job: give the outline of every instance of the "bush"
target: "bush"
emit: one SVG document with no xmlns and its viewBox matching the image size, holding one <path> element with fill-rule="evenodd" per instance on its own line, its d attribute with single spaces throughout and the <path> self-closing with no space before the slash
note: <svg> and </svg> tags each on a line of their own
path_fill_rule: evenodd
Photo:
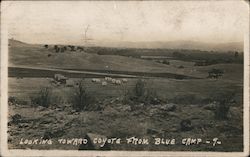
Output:
<svg viewBox="0 0 250 157">
<path fill-rule="evenodd" d="M 235 93 L 231 92 L 230 93 L 226 93 L 217 95 L 214 99 L 215 103 L 216 101 L 215 111 L 214 109 L 215 118 L 219 120 L 224 120 L 228 118 L 228 113 L 231 105 L 234 100 Z"/>
<path fill-rule="evenodd" d="M 130 104 L 131 103 L 133 98 L 132 99 L 133 95 L 130 90 L 126 90 L 126 88 L 124 91 L 124 95 L 122 100 L 123 104 Z"/>
<path fill-rule="evenodd" d="M 14 96 L 10 96 L 8 99 L 8 102 L 13 104 L 17 102 L 16 98 Z"/>
<path fill-rule="evenodd" d="M 156 91 L 150 88 L 146 88 L 146 82 L 141 79 L 138 79 L 136 83 L 134 88 L 131 90 L 129 90 L 125 91 L 124 97 L 123 99 L 123 103 L 130 104 L 132 102 L 140 102 L 148 104 L 154 104 L 152 105 L 158 104 L 160 103 L 160 99 L 159 101 Z"/>
<path fill-rule="evenodd" d="M 170 65 L 170 62 L 167 60 L 163 60 L 163 62 L 161 63 L 168 65 Z"/>
<path fill-rule="evenodd" d="M 49 106 L 51 102 L 51 89 L 47 87 L 40 89 L 39 93 L 34 97 L 31 97 L 31 101 L 33 105 L 37 105 L 45 107 L 49 107 Z"/>
<path fill-rule="evenodd" d="M 155 105 L 159 104 L 161 101 L 158 97 L 157 92 L 155 90 L 151 89 L 147 89 L 146 92 L 146 94 L 144 100 L 145 102 L 149 102 L 150 104 Z"/>
<path fill-rule="evenodd" d="M 221 77 L 224 73 L 224 71 L 220 69 L 216 69 L 215 68 L 211 69 L 208 73 L 209 74 L 208 78 L 216 78 Z"/>
<path fill-rule="evenodd" d="M 184 67 L 185 66 L 181 65 L 177 67 L 180 69 L 183 69 Z"/>
<path fill-rule="evenodd" d="M 140 80 L 137 80 L 134 90 L 135 94 L 136 97 L 140 97 L 139 98 L 144 96 L 145 94 L 146 89 L 145 88 L 145 83 L 142 79 L 138 79 Z"/>
<path fill-rule="evenodd" d="M 73 108 L 77 111 L 84 111 L 89 110 L 91 106 L 89 105 L 94 102 L 94 98 L 89 95 L 85 89 L 82 81 L 81 80 L 76 88 L 75 92 L 72 99 Z"/>
<path fill-rule="evenodd" d="M 184 121 L 183 119 L 180 123 L 181 129 L 181 131 L 189 131 L 193 129 L 193 127 L 191 121 L 192 120 L 186 119 Z"/>
</svg>

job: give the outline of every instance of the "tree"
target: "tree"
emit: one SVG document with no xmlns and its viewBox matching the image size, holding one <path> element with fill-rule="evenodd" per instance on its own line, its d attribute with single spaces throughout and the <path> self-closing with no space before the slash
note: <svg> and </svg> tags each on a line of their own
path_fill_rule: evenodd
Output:
<svg viewBox="0 0 250 157">
<path fill-rule="evenodd" d="M 238 58 L 239 54 L 237 51 L 234 53 L 234 57 L 237 58 Z"/>
<path fill-rule="evenodd" d="M 58 51 L 59 53 L 60 49 L 57 44 L 56 46 L 55 44 L 54 48 L 57 53 Z"/>
<path fill-rule="evenodd" d="M 141 79 L 139 79 L 136 83 L 135 90 L 134 88 L 135 94 L 137 97 L 141 97 L 144 96 L 145 92 L 145 82 Z"/>
<path fill-rule="evenodd" d="M 231 106 L 233 102 L 234 103 L 235 102 L 234 98 L 235 96 L 235 92 L 229 92 L 227 93 L 222 93 L 215 96 L 213 98 L 216 103 L 215 110 L 214 109 L 215 118 L 219 120 L 224 120 L 228 118 L 228 114 Z"/>
<path fill-rule="evenodd" d="M 89 110 L 92 103 L 93 103 L 94 99 L 86 90 L 82 81 L 81 80 L 78 84 L 78 86 L 75 90 L 75 92 L 73 96 L 72 102 L 73 106 L 74 109 L 78 111 L 84 111 Z"/>
<path fill-rule="evenodd" d="M 209 74 L 208 78 L 216 78 L 220 77 L 224 74 L 223 70 L 219 69 L 216 69 L 214 68 L 207 73 Z"/>
</svg>

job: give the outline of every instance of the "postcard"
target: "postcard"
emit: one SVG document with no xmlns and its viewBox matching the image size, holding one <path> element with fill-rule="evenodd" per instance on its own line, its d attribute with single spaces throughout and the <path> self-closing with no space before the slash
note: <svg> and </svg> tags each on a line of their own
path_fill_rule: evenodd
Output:
<svg viewBox="0 0 250 157">
<path fill-rule="evenodd" d="M 249 1 L 174 1 L 89 1 L 85 1 L 2 1 L 1 6 L 1 156 L 126 156 L 249 156 Z"/>
</svg>

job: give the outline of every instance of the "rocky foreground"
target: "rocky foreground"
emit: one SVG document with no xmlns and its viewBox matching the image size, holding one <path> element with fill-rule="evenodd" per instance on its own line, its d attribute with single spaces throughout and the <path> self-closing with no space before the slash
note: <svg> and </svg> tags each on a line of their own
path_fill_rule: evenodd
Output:
<svg viewBox="0 0 250 157">
<path fill-rule="evenodd" d="M 125 104 L 118 98 L 111 98 L 98 103 L 99 108 L 93 111 L 86 111 L 78 112 L 72 108 L 71 104 L 53 105 L 47 108 L 39 106 L 33 106 L 10 103 L 9 106 L 8 138 L 9 148 L 14 149 L 72 149 L 79 150 L 83 149 L 112 150 L 170 150 L 225 151 L 242 151 L 243 147 L 243 135 L 242 108 L 238 106 L 234 106 L 230 107 L 229 115 L 227 120 L 218 120 L 214 118 L 214 106 L 217 104 L 197 105 L 185 104 L 161 103 L 154 105 L 141 103 L 132 105 Z M 221 144 L 212 145 L 216 137 Z M 84 145 L 84 139 L 88 139 L 89 143 Z M 188 139 L 193 139 L 192 144 L 188 143 Z M 211 144 L 205 144 L 207 140 L 211 141 Z"/>
</svg>

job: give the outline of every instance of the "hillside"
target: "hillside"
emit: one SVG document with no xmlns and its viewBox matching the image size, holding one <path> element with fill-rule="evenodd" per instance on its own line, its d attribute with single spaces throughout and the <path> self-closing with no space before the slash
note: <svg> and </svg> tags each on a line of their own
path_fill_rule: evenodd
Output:
<svg viewBox="0 0 250 157">
<path fill-rule="evenodd" d="M 180 69 L 172 65 L 167 65 L 159 63 L 152 61 L 123 56 L 111 55 L 100 55 L 92 53 L 78 52 L 74 52 L 66 51 L 63 53 L 55 53 L 53 50 L 44 48 L 41 44 L 41 46 L 34 45 L 24 44 L 17 42 L 10 42 L 9 53 L 9 66 L 19 66 L 48 68 L 69 69 L 77 69 L 82 70 L 80 69 L 98 70 L 127 71 L 138 72 L 171 73 L 193 75 L 198 77 L 204 75 L 198 71 L 190 73 L 191 69 Z M 49 53 L 52 56 L 48 57 Z"/>
<path fill-rule="evenodd" d="M 134 72 L 151 74 L 156 73 L 160 74 L 160 72 L 162 76 L 168 76 L 173 74 L 182 75 L 190 77 L 203 78 L 207 77 L 208 71 L 214 68 L 219 68 L 225 70 L 229 72 L 227 75 L 233 79 L 237 79 L 237 75 L 242 73 L 242 67 L 243 65 L 236 62 L 227 63 L 220 59 L 226 58 L 233 59 L 236 61 L 241 59 L 242 56 L 239 58 L 237 60 L 234 59 L 234 54 L 224 53 L 198 52 L 193 53 L 184 49 L 182 53 L 186 54 L 191 59 L 187 60 L 179 60 L 173 59 L 169 60 L 170 64 L 169 65 L 156 62 L 152 60 L 147 60 L 134 57 L 130 57 L 130 55 L 124 56 L 119 55 L 115 53 L 108 54 L 109 51 L 116 52 L 115 49 L 110 48 L 108 49 L 102 49 L 101 47 L 98 49 L 91 49 L 91 52 L 85 51 L 79 52 L 73 52 L 68 50 L 62 53 L 56 53 L 51 44 L 48 49 L 41 45 L 37 45 L 29 44 L 14 40 L 10 40 L 9 49 L 9 67 L 32 68 L 47 68 L 72 70 L 81 71 L 88 71 L 110 73 L 124 74 L 128 74 Z M 194 66 L 195 62 L 191 61 L 195 59 L 195 58 L 200 59 L 208 58 L 215 59 L 221 60 L 216 64 L 208 66 Z M 143 53 L 150 54 L 155 54 L 155 52 L 158 52 L 157 49 L 141 50 L 130 51 L 130 49 L 125 49 L 127 54 L 128 51 L 131 55 L 133 52 L 143 54 Z M 100 55 L 99 52 L 104 52 L 105 50 L 106 55 Z M 232 70 L 227 70 L 226 66 L 227 67 Z M 161 53 L 166 53 L 165 52 L 158 51 Z M 178 68 L 182 66 L 185 68 Z"/>
</svg>

